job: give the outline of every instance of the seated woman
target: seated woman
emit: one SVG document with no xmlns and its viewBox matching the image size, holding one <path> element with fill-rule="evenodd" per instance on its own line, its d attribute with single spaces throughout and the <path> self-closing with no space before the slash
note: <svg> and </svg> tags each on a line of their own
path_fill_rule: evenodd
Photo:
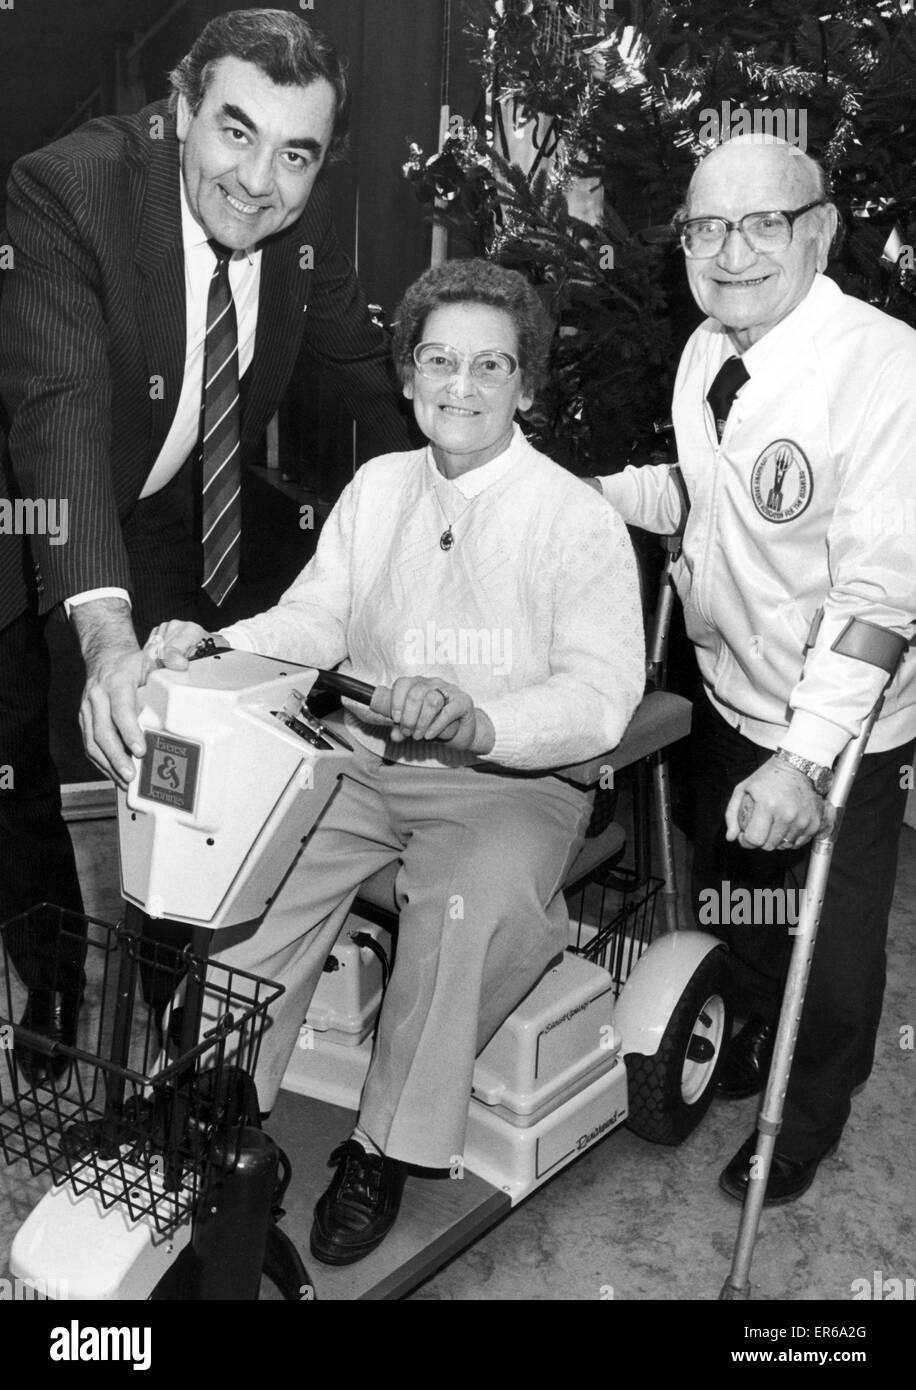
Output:
<svg viewBox="0 0 916 1390">
<path fill-rule="evenodd" d="M 567 943 L 568 919 L 559 889 L 588 825 L 591 796 L 549 770 L 597 756 L 617 745 L 642 694 L 644 652 L 636 564 L 626 530 L 611 506 L 528 444 L 512 417 L 529 408 L 544 371 L 552 327 L 537 295 L 521 275 L 478 260 L 449 262 L 420 276 L 398 308 L 394 350 L 398 373 L 430 447 L 377 458 L 360 469 L 325 523 L 313 558 L 274 609 L 222 631 L 233 647 L 351 673 L 378 687 L 371 708 L 346 706 L 345 723 L 356 752 L 321 820 L 262 922 L 234 930 L 213 958 L 285 985 L 263 1041 L 256 1080 L 263 1107 L 273 1103 L 319 976 L 362 880 L 395 859 L 400 917 L 396 962 L 384 1000 L 356 1131 L 330 1156 L 337 1172 L 316 1207 L 310 1246 L 315 1258 L 338 1266 L 357 1260 L 378 1246 L 397 1216 L 407 1164 L 442 1171 L 462 1154 L 475 1056 Z M 175 621 L 153 631 L 146 658 L 181 670 L 203 630 Z"/>
</svg>

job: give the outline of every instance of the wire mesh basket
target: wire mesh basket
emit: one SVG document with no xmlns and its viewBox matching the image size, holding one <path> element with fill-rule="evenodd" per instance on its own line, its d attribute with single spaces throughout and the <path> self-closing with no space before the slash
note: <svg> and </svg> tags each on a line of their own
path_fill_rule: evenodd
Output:
<svg viewBox="0 0 916 1390">
<path fill-rule="evenodd" d="M 49 1173 L 56 1185 L 68 1181 L 77 1195 L 93 1192 L 104 1209 L 120 1203 L 130 1221 L 150 1220 L 159 1234 L 166 1237 L 191 1215 L 203 1189 L 211 1189 L 238 1159 L 242 1125 L 257 1118 L 252 1075 L 269 1009 L 283 988 L 252 975 L 143 938 L 136 922 L 113 925 L 45 903 L 1 926 L 3 978 L 0 996 L 0 1148 L 7 1163 L 25 1160 L 32 1174 Z M 32 1027 L 35 1002 L 46 991 L 83 1000 L 74 1045 L 52 1042 Z M 141 986 L 160 1008 L 138 1007 Z M 23 975 L 13 969 L 13 954 Z"/>
<path fill-rule="evenodd" d="M 567 898 L 571 929 L 570 951 L 609 971 L 616 1000 L 637 961 L 653 940 L 657 899 L 664 882 L 661 878 L 652 876 L 640 883 L 631 882 L 618 872 L 610 868 L 574 890 Z"/>
</svg>

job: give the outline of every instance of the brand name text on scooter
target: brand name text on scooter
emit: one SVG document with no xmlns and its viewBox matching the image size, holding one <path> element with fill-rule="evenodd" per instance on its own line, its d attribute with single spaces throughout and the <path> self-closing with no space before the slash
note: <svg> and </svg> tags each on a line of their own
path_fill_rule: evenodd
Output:
<svg viewBox="0 0 916 1390">
<path fill-rule="evenodd" d="M 149 1370 L 151 1363 L 151 1327 L 103 1327 L 81 1326 L 78 1320 L 74 1319 L 66 1326 L 53 1327 L 50 1334 L 50 1359 L 57 1361 L 119 1361 L 132 1362 L 134 1370 Z"/>
</svg>

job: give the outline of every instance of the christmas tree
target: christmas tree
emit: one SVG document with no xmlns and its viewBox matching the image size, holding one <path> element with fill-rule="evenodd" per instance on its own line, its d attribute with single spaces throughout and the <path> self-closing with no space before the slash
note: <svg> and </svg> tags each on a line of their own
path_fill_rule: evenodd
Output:
<svg viewBox="0 0 916 1390">
<path fill-rule="evenodd" d="M 626 0 L 480 0 L 469 20 L 487 99 L 429 161 L 414 147 L 408 171 L 453 231 L 452 254 L 482 254 L 523 271 L 541 290 L 560 326 L 553 355 L 550 387 L 529 428 L 538 446 L 578 473 L 611 471 L 659 443 L 681 346 L 698 319 L 670 222 L 697 161 L 709 147 L 752 126 L 789 139 L 823 162 L 843 226 L 828 271 L 846 289 L 916 326 L 916 163 L 916 20 L 912 0 L 867 4 L 854 0 L 704 0 L 700 3 Z M 528 159 L 517 152 L 527 139 Z"/>
</svg>

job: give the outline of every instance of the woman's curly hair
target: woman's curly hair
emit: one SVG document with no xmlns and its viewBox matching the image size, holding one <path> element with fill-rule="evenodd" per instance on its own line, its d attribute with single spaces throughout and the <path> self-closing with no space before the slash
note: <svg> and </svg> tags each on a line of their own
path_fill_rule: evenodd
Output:
<svg viewBox="0 0 916 1390">
<path fill-rule="evenodd" d="M 395 313 L 393 345 L 394 362 L 401 384 L 412 380 L 414 372 L 413 350 L 422 341 L 426 322 L 435 309 L 447 304 L 479 304 L 503 310 L 510 316 L 516 329 L 519 361 L 524 390 L 534 396 L 544 382 L 554 326 L 536 291 L 520 273 L 481 259 L 458 259 L 445 262 L 424 272 L 407 290 Z"/>
</svg>

